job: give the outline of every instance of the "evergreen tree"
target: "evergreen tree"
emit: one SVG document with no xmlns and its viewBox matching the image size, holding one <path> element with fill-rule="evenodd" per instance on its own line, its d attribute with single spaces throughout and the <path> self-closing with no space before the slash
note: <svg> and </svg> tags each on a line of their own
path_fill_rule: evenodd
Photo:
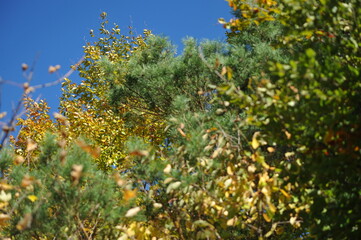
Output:
<svg viewBox="0 0 361 240">
<path fill-rule="evenodd" d="M 256 1 L 228 0 L 236 17 L 229 22 L 220 20 L 229 31 L 227 42 L 207 41 L 199 43 L 193 38 L 186 39 L 183 54 L 176 55 L 174 46 L 165 38 L 151 35 L 147 30 L 144 37 L 129 37 L 119 34 L 118 27 L 108 32 L 103 23 L 101 30 L 107 37 L 85 47 L 86 59 L 78 70 L 85 81 L 78 85 L 65 80 L 61 109 L 65 116 L 56 113 L 54 123 L 48 115 L 46 102 L 39 104 L 28 98 L 28 118 L 18 121 L 24 128 L 13 149 L 2 149 L 0 167 L 3 177 L 0 186 L 0 237 L 18 239 L 168 239 L 358 239 L 360 235 L 360 216 L 358 204 L 360 197 L 360 114 L 359 78 L 360 60 L 360 13 L 360 0 L 342 1 Z M 92 133 L 82 138 L 79 133 L 80 125 Z M 122 165 L 110 172 L 109 165 L 116 162 Z M 45 134 L 43 122 L 53 134 Z M 116 144 L 112 147 L 102 136 Z M 112 131 L 105 136 L 100 130 Z"/>
<path fill-rule="evenodd" d="M 291 226 L 283 226 L 289 219 L 290 208 L 286 205 L 292 201 L 287 192 L 281 188 L 283 180 L 278 178 L 274 167 L 265 162 L 263 157 L 257 153 L 258 144 L 256 128 L 238 124 L 245 116 L 243 110 L 236 107 L 230 107 L 229 98 L 218 94 L 215 86 L 227 86 L 231 82 L 236 89 L 252 92 L 255 86 L 252 80 L 262 76 L 267 77 L 268 61 L 285 61 L 287 57 L 284 50 L 276 47 L 278 35 L 282 32 L 280 25 L 275 24 L 271 27 L 266 23 L 259 26 L 252 25 L 245 31 L 229 38 L 229 43 L 223 43 L 208 41 L 199 44 L 193 39 L 185 40 L 184 53 L 175 57 L 174 47 L 164 38 L 156 37 L 149 38 L 147 49 L 134 54 L 125 68 L 120 65 L 116 69 L 124 69 L 125 82 L 114 86 L 110 98 L 115 107 L 133 100 L 142 101 L 147 109 L 158 112 L 168 120 L 167 135 L 171 145 L 160 149 L 151 151 L 149 156 L 135 157 L 136 164 L 129 173 L 135 181 L 141 179 L 149 188 L 143 198 L 145 205 L 155 201 L 163 207 L 155 211 L 150 205 L 147 213 L 148 223 L 152 227 L 153 220 L 161 218 L 163 231 L 182 239 L 193 239 L 220 238 L 231 239 L 260 238 L 272 235 L 276 230 L 285 237 L 298 236 L 302 233 L 301 229 L 293 230 Z"/>
</svg>

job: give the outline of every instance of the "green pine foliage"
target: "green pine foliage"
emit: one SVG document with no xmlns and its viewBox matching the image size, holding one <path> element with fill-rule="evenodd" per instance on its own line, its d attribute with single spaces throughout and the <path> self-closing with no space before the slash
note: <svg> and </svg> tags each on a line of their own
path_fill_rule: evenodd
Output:
<svg viewBox="0 0 361 240">
<path fill-rule="evenodd" d="M 271 46 L 276 39 L 280 32 L 280 26 L 269 28 L 257 26 L 253 33 L 249 32 L 243 36 L 238 36 L 239 40 L 233 39 L 236 44 L 228 44 L 215 41 L 206 41 L 199 43 L 193 38 L 184 39 L 184 51 L 177 57 L 175 48 L 165 37 L 153 36 L 147 40 L 147 48 L 134 54 L 126 64 L 119 64 L 112 67 L 124 71 L 125 81 L 121 84 L 114 84 L 110 98 L 112 103 L 117 106 L 121 104 L 129 103 L 135 99 L 144 102 L 145 106 L 152 110 L 156 109 L 161 114 L 167 116 L 172 113 L 172 104 L 178 96 L 185 96 L 188 100 L 190 111 L 204 111 L 209 110 L 206 103 L 211 99 L 212 89 L 208 85 L 218 85 L 230 81 L 235 82 L 239 87 L 247 89 L 250 78 L 260 75 L 268 71 L 265 67 L 269 61 L 281 61 L 286 58 L 284 51 Z"/>
<path fill-rule="evenodd" d="M 113 228 L 120 222 L 121 217 L 127 209 L 127 205 L 119 205 L 123 194 L 112 177 L 98 170 L 90 155 L 86 153 L 79 147 L 75 146 L 64 149 L 60 147 L 54 136 L 48 135 L 44 141 L 39 157 L 39 164 L 30 170 L 25 164 L 11 167 L 11 173 L 7 175 L 8 183 L 15 187 L 9 192 L 13 197 L 10 203 L 11 208 L 11 219 L 8 226 L 1 231 L 2 236 L 11 236 L 16 239 L 67 239 L 71 238 L 80 239 L 93 239 L 95 235 L 97 239 L 113 239 L 120 235 L 119 231 L 114 233 Z"/>
</svg>

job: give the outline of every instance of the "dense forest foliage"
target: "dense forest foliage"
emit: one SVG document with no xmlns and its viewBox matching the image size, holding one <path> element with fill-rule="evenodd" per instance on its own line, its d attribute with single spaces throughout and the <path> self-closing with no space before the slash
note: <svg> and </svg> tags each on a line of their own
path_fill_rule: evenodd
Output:
<svg viewBox="0 0 361 240">
<path fill-rule="evenodd" d="M 192 38 L 184 39 L 184 50 L 180 54 L 167 38 L 154 35 L 148 29 L 141 35 L 135 35 L 130 27 L 125 35 L 117 25 L 109 24 L 105 13 L 98 33 L 90 32 L 95 41 L 84 46 L 84 59 L 78 64 L 70 67 L 78 72 L 82 80 L 78 85 L 66 76 L 62 82 L 62 95 L 58 112 L 51 116 L 45 100 L 36 101 L 30 97 L 34 87 L 24 84 L 24 93 L 21 103 L 27 112 L 23 116 L 4 128 L 0 157 L 0 239 L 306 239 L 361 239 L 361 92 L 360 69 L 361 61 L 361 0 L 276 0 L 227 0 L 234 16 L 232 20 L 218 19 L 224 29 L 228 41 L 198 41 Z M 11 135 L 12 123 L 21 128 L 17 135 Z M 24 73 L 29 74 L 27 67 L 23 66 Z"/>
</svg>

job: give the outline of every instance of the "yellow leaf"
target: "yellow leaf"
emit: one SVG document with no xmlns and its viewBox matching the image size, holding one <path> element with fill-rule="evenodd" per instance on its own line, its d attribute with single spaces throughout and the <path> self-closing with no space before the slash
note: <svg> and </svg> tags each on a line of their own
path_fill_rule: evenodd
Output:
<svg viewBox="0 0 361 240">
<path fill-rule="evenodd" d="M 218 148 L 212 153 L 211 158 L 213 159 L 217 157 L 223 150 L 222 148 Z"/>
<path fill-rule="evenodd" d="M 177 128 L 178 132 L 182 135 L 180 136 L 186 137 L 186 135 L 182 129 L 181 128 Z"/>
<path fill-rule="evenodd" d="M 168 185 L 166 192 L 168 193 L 178 188 L 179 186 L 180 188 L 181 182 L 179 181 L 172 183 Z"/>
<path fill-rule="evenodd" d="M 268 147 L 267 150 L 269 153 L 272 153 L 276 150 L 272 147 Z"/>
<path fill-rule="evenodd" d="M 149 154 L 149 152 L 144 150 L 136 150 L 132 152 L 131 151 L 130 155 L 135 156 L 148 156 Z"/>
<path fill-rule="evenodd" d="M 235 226 L 236 223 L 238 219 L 237 217 L 234 217 L 230 219 L 227 221 L 227 226 Z"/>
<path fill-rule="evenodd" d="M 172 168 L 170 164 L 169 164 L 164 168 L 163 172 L 167 174 L 169 174 L 170 173 Z"/>
<path fill-rule="evenodd" d="M 248 166 L 248 169 L 247 167 L 248 172 L 253 173 L 256 171 L 256 167 L 252 164 L 253 165 Z"/>
<path fill-rule="evenodd" d="M 271 220 L 271 218 L 265 213 L 263 213 L 263 218 L 267 221 L 265 222 L 270 222 Z"/>
<path fill-rule="evenodd" d="M 11 194 L 12 193 L 5 193 L 3 189 L 0 194 L 0 201 L 5 202 L 6 202 L 10 201 L 12 197 Z"/>
<path fill-rule="evenodd" d="M 233 74 L 233 70 L 229 67 L 227 67 L 227 79 L 230 80 L 232 78 Z"/>
<path fill-rule="evenodd" d="M 287 139 L 290 139 L 292 135 L 286 130 L 284 130 L 285 136 L 286 134 Z"/>
<path fill-rule="evenodd" d="M 132 217 L 136 215 L 137 215 L 137 213 L 141 210 L 140 207 L 134 207 L 136 208 L 132 208 L 128 210 L 125 216 L 126 217 Z"/>
<path fill-rule="evenodd" d="M 123 198 L 127 201 L 135 197 L 136 195 L 136 190 L 126 190 L 125 189 Z"/>
<path fill-rule="evenodd" d="M 235 174 L 234 173 L 232 169 L 231 166 L 228 166 L 227 169 L 227 174 L 231 175 Z"/>
<path fill-rule="evenodd" d="M 212 132 L 218 130 L 218 129 L 214 127 L 213 128 L 207 129 L 206 133 L 207 131 L 207 133 Z"/>
<path fill-rule="evenodd" d="M 247 19 L 248 18 L 252 17 L 246 12 L 242 12 L 242 16 Z"/>
<path fill-rule="evenodd" d="M 101 155 L 100 154 L 101 151 L 99 147 L 93 147 L 87 144 L 83 141 L 78 140 L 77 142 L 76 142 L 78 146 L 82 148 L 85 152 L 87 152 L 92 156 L 95 158 L 97 158 Z"/>
<path fill-rule="evenodd" d="M 224 66 L 222 69 L 221 75 L 223 76 L 224 75 L 227 73 L 227 68 Z"/>
<path fill-rule="evenodd" d="M 173 182 L 173 178 L 172 177 L 168 177 L 170 178 L 166 178 L 164 181 L 164 184 L 167 184 L 171 182 L 172 180 Z"/>
<path fill-rule="evenodd" d="M 279 223 L 275 223 L 273 224 L 272 225 L 272 226 L 269 232 L 266 233 L 265 236 L 267 238 L 271 236 L 276 229 L 278 224 Z"/>
<path fill-rule="evenodd" d="M 160 203 L 154 203 L 153 206 L 155 208 L 161 208 L 163 205 Z"/>
<path fill-rule="evenodd" d="M 226 24 L 227 23 L 224 18 L 219 18 L 218 21 L 220 24 Z"/>
<path fill-rule="evenodd" d="M 284 154 L 287 159 L 288 159 L 296 154 L 293 152 L 287 152 Z"/>
<path fill-rule="evenodd" d="M 29 195 L 27 198 L 31 201 L 34 202 L 38 199 L 37 196 L 33 195 Z"/>
<path fill-rule="evenodd" d="M 106 12 L 102 12 L 100 16 L 103 20 L 104 19 L 107 17 L 107 13 Z"/>
<path fill-rule="evenodd" d="M 0 209 L 3 209 L 9 205 L 9 203 L 7 202 L 3 202 L 1 203 L 0 204 Z"/>
<path fill-rule="evenodd" d="M 257 149 L 259 146 L 260 145 L 258 140 L 257 139 L 257 138 L 260 134 L 260 132 L 255 132 L 252 138 L 252 145 L 253 149 Z"/>
<path fill-rule="evenodd" d="M 5 214 L 1 213 L 0 216 L 0 226 L 6 225 L 6 221 L 10 219 L 10 216 L 7 214 Z"/>
<path fill-rule="evenodd" d="M 13 189 L 13 186 L 10 185 L 4 182 L 0 182 L 0 189 L 5 190 L 9 190 Z"/>
<path fill-rule="evenodd" d="M 290 196 L 285 190 L 281 189 L 280 188 L 281 193 L 287 198 L 290 198 Z"/>
<path fill-rule="evenodd" d="M 232 179 L 232 178 L 228 179 L 224 182 L 224 187 L 227 188 L 231 185 L 233 180 Z"/>
<path fill-rule="evenodd" d="M 269 203 L 269 208 L 272 213 L 275 213 L 277 210 L 277 208 L 271 203 Z"/>
<path fill-rule="evenodd" d="M 290 220 L 289 220 L 291 225 L 294 225 L 296 223 L 297 217 L 291 217 Z"/>
</svg>

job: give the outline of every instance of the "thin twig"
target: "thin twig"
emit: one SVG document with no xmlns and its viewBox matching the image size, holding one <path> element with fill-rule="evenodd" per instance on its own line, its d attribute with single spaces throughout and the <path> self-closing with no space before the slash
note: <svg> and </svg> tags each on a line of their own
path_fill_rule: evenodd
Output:
<svg viewBox="0 0 361 240">
<path fill-rule="evenodd" d="M 281 222 L 277 222 L 274 224 L 280 225 L 287 224 L 291 224 L 290 221 L 279 221 Z M 296 220 L 295 223 L 301 223 L 304 221 L 302 220 Z"/>
<path fill-rule="evenodd" d="M 181 240 L 185 240 L 184 235 L 183 237 L 183 232 L 180 226 L 179 227 L 179 222 L 176 221 L 176 218 L 175 220 L 173 216 L 170 212 L 170 210 L 166 211 L 171 219 L 174 225 L 175 226 L 179 236 Z"/>
<path fill-rule="evenodd" d="M 246 223 L 245 222 L 246 225 L 254 230 L 258 233 L 260 233 L 261 230 L 253 225 Z"/>
<path fill-rule="evenodd" d="M 69 77 L 77 68 L 83 61 L 84 60 L 84 56 L 66 73 L 66 74 L 54 81 L 49 83 L 42 84 L 36 85 L 31 87 L 35 89 L 36 89 L 48 87 L 56 85 L 62 82 L 64 79 Z"/>
<path fill-rule="evenodd" d="M 226 78 L 223 78 L 225 77 L 221 75 L 223 74 L 221 74 L 210 65 L 205 58 L 205 57 L 202 50 L 201 46 L 199 46 L 199 55 L 201 59 L 209 69 L 213 71 L 216 75 L 222 79 L 223 81 L 228 82 Z"/>
<path fill-rule="evenodd" d="M 96 219 L 95 223 L 93 227 L 90 235 L 89 238 L 92 239 L 93 235 L 95 232 L 95 230 L 99 222 L 101 213 L 100 211 Z"/>
<path fill-rule="evenodd" d="M 76 216 L 76 218 L 78 222 L 78 223 L 82 230 L 88 240 L 92 239 L 90 238 L 89 237 L 84 226 L 79 217 L 79 212 Z"/>
<path fill-rule="evenodd" d="M 3 83 L 15 86 L 21 88 L 23 88 L 23 84 L 17 83 L 12 81 L 6 80 L 4 80 L 4 79 L 0 77 L 0 83 Z"/>
<path fill-rule="evenodd" d="M 23 102 L 23 98 L 22 96 L 20 100 L 19 100 L 11 118 L 8 125 L 3 127 L 3 130 L 5 133 L 1 140 L 0 145 L 0 151 L 3 148 L 4 144 L 10 133 L 14 127 L 15 121 L 18 114 L 16 113 L 20 112 L 21 107 Z M 4 127 L 6 127 L 8 128 L 5 132 Z"/>
<path fill-rule="evenodd" d="M 2 149 L 10 133 L 15 127 L 15 122 L 18 116 L 22 106 L 24 98 L 28 96 L 29 95 L 31 91 L 28 90 L 32 89 L 34 90 L 36 89 L 48 87 L 55 85 L 61 82 L 66 78 L 70 76 L 82 62 L 84 59 L 84 55 L 75 65 L 75 66 L 71 69 L 64 75 L 55 81 L 48 83 L 36 85 L 31 87 L 24 84 L 18 84 L 14 82 L 8 81 L 6 81 L 1 78 L 0 79 L 0 83 L 6 83 L 17 86 L 21 86 L 24 90 L 24 92 L 22 96 L 17 103 L 10 120 L 8 124 L 7 125 L 2 128 L 5 133 L 2 138 L 0 142 L 0 150 Z M 32 72 L 33 72 L 36 61 L 37 60 L 35 60 L 31 68 L 30 74 L 27 76 L 28 84 L 32 79 Z M 8 128 L 4 130 L 4 127 Z"/>
<path fill-rule="evenodd" d="M 12 208 L 9 212 L 8 215 L 11 216 L 13 214 L 17 207 L 21 202 L 27 195 L 28 194 L 24 194 L 19 198 L 18 199 L 15 203 Z"/>
<path fill-rule="evenodd" d="M 30 68 L 29 75 L 26 76 L 24 75 L 27 80 L 28 84 L 29 83 L 32 81 L 33 75 L 37 61 L 38 61 L 40 55 L 39 53 L 37 54 L 36 55 L 32 64 Z"/>
</svg>

